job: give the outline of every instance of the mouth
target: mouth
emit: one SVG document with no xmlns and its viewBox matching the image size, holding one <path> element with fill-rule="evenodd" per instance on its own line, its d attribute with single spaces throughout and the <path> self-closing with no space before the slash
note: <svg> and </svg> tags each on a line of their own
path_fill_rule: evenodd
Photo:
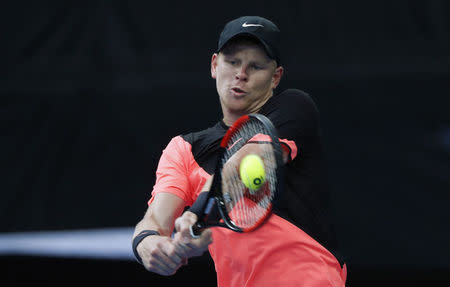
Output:
<svg viewBox="0 0 450 287">
<path fill-rule="evenodd" d="M 246 91 L 243 90 L 238 87 L 234 87 L 232 88 L 231 89 L 232 93 L 236 96 L 242 96 L 246 94 Z"/>
</svg>

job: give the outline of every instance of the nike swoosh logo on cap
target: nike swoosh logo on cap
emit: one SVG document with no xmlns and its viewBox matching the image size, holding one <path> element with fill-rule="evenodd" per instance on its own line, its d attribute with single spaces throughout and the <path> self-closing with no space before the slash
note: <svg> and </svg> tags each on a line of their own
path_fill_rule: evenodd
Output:
<svg viewBox="0 0 450 287">
<path fill-rule="evenodd" d="M 259 24 L 247 24 L 247 22 L 246 22 L 242 24 L 242 27 L 264 27 L 263 25 Z"/>
</svg>

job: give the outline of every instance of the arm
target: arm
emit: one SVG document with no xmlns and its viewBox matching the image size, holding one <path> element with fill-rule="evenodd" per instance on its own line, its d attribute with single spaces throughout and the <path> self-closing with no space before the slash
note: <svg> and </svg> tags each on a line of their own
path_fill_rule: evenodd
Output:
<svg viewBox="0 0 450 287">
<path fill-rule="evenodd" d="M 153 192 L 153 196 L 149 202 L 149 206 L 144 217 L 137 225 L 134 232 L 133 239 L 144 230 L 152 230 L 157 231 L 160 235 L 151 235 L 144 238 L 136 247 L 136 252 L 142 260 L 143 265 L 148 270 L 163 275 L 173 275 L 182 264 L 187 262 L 187 258 L 203 253 L 211 241 L 211 236 L 202 238 L 195 240 L 186 236 L 182 241 L 181 236 L 177 233 L 172 239 L 171 236 L 175 223 L 175 219 L 181 215 L 186 204 L 191 204 L 190 200 L 192 191 L 191 189 L 189 161 L 191 156 L 190 146 L 180 137 L 173 138 L 164 151 L 160 159 L 156 173 L 157 177 Z M 180 221 L 181 223 L 188 219 L 184 217 L 184 219 Z M 188 217 L 191 221 L 193 217 Z"/>
<path fill-rule="evenodd" d="M 144 230 L 154 230 L 160 233 L 160 236 L 154 235 L 145 237 L 137 246 L 137 251 L 142 260 L 144 267 L 148 270 L 163 275 L 172 275 L 185 261 L 183 254 L 180 250 L 176 248 L 175 244 L 170 236 L 173 229 L 175 219 L 180 215 L 183 210 L 184 205 L 184 201 L 175 195 L 168 193 L 160 193 L 155 195 L 155 198 L 149 206 L 143 219 L 136 226 L 133 238 Z"/>
</svg>

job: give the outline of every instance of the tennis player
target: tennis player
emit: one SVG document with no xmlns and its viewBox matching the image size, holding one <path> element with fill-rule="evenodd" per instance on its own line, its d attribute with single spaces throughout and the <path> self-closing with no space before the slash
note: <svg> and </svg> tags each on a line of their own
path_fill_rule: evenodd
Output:
<svg viewBox="0 0 450 287">
<path fill-rule="evenodd" d="M 156 180 L 145 216 L 136 226 L 133 241 L 133 249 L 138 260 L 150 271 L 163 275 L 173 275 L 190 257 L 202 255 L 208 249 L 215 263 L 218 286 L 321 286 L 345 286 L 346 276 L 346 266 L 339 256 L 328 209 L 328 192 L 323 172 L 322 159 L 322 143 L 318 110 L 310 97 L 300 90 L 290 89 L 280 92 L 274 92 L 284 74 L 280 54 L 280 31 L 276 25 L 265 18 L 254 16 L 246 16 L 227 22 L 219 38 L 217 51 L 211 57 L 211 76 L 215 80 L 223 117 L 217 124 L 204 130 L 174 137 L 163 151 L 156 173 Z M 249 233 L 237 233 L 227 229 L 218 227 L 205 230 L 200 237 L 195 239 L 190 236 L 189 226 L 196 222 L 196 215 L 188 211 L 183 213 L 186 207 L 194 203 L 200 192 L 208 190 L 217 159 L 220 141 L 229 126 L 241 116 L 250 113 L 261 113 L 272 121 L 283 140 L 286 159 L 285 186 L 273 213 L 264 225 Z M 172 236 L 174 230 L 178 231 Z"/>
</svg>

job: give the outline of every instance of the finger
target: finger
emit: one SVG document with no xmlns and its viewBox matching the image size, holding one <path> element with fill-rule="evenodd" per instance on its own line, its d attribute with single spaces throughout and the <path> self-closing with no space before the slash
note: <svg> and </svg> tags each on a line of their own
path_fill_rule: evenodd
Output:
<svg viewBox="0 0 450 287">
<path fill-rule="evenodd" d="M 176 272 L 178 268 L 174 269 L 166 268 L 167 267 L 155 266 L 157 265 L 151 267 L 153 268 L 147 270 L 161 275 L 166 276 L 174 275 Z"/>
<path fill-rule="evenodd" d="M 161 275 L 169 275 L 173 270 L 173 268 L 169 268 L 162 260 L 157 254 L 153 253 L 148 260 L 143 262 L 144 263 L 144 267 L 149 271 L 154 272 Z"/>
<path fill-rule="evenodd" d="M 194 213 L 187 211 L 181 217 L 176 220 L 175 225 L 178 232 L 180 233 L 182 238 L 185 238 L 182 240 L 186 242 L 192 239 L 190 232 L 190 229 L 192 225 L 196 223 L 197 219 L 197 217 Z"/>
<path fill-rule="evenodd" d="M 184 257 L 184 253 L 175 239 L 171 239 L 170 242 L 165 242 L 167 243 L 163 246 L 162 250 L 167 257 L 174 263 L 178 265 L 182 261 Z"/>
<path fill-rule="evenodd" d="M 181 224 L 183 220 L 182 216 L 180 217 L 178 217 L 175 221 L 174 227 L 175 227 L 176 232 L 179 232 L 181 229 Z"/>
<path fill-rule="evenodd" d="M 199 238 L 195 238 L 190 240 L 190 241 L 185 243 L 186 246 L 193 248 L 205 248 L 210 244 L 213 242 L 211 229 L 206 229 L 204 230 L 203 230 Z"/>
<path fill-rule="evenodd" d="M 159 263 L 155 261 L 156 262 L 151 262 L 146 269 L 149 271 L 162 275 L 167 276 L 172 275 L 174 274 L 176 270 L 167 268 L 167 267 L 162 265 Z"/>
<path fill-rule="evenodd" d="M 203 237 L 196 239 L 192 239 L 190 242 L 181 244 L 180 247 L 183 251 L 186 257 L 200 256 L 201 255 L 208 249 L 208 246 L 212 241 L 211 231 L 209 230 L 208 229 Z"/>
<path fill-rule="evenodd" d="M 175 244 L 177 254 L 181 254 L 182 257 L 191 257 L 193 253 L 194 254 L 198 253 L 198 247 L 199 240 L 197 239 L 189 238 L 189 240 L 186 239 L 188 238 L 183 238 L 181 234 L 182 233 L 177 233 L 174 239 L 174 246 Z"/>
<path fill-rule="evenodd" d="M 188 255 L 192 249 L 192 247 L 187 243 L 185 238 L 182 238 L 182 237 L 181 233 L 176 233 L 173 241 L 174 243 L 175 250 L 176 254 L 177 254 L 183 258 L 188 256 Z"/>
<path fill-rule="evenodd" d="M 186 229 L 190 227 L 189 226 L 193 225 L 197 220 L 197 215 L 194 213 L 190 211 L 186 211 L 182 216 L 180 221 L 179 222 L 180 226 L 182 229 Z"/>
<path fill-rule="evenodd" d="M 174 245 L 175 249 L 175 253 L 176 251 L 178 255 L 179 254 L 181 253 L 178 251 L 183 251 L 184 247 L 184 244 L 181 232 L 178 232 L 174 234 L 173 241 L 172 241 Z"/>
<path fill-rule="evenodd" d="M 158 243 L 158 249 L 152 254 L 154 259 L 155 259 L 152 263 L 165 270 L 176 270 L 179 266 L 180 263 L 182 259 L 180 256 L 172 254 L 175 252 L 171 252 L 170 247 L 168 242 Z"/>
<path fill-rule="evenodd" d="M 152 260 L 150 261 L 150 265 L 155 269 L 156 269 L 159 274 L 164 275 L 171 275 L 175 273 L 181 265 L 181 262 L 177 264 L 174 263 L 170 260 L 164 255 L 163 254 L 159 254 L 154 256 Z"/>
<path fill-rule="evenodd" d="M 202 233 L 200 237 L 200 240 L 203 245 L 208 245 L 212 243 L 213 241 L 212 234 L 212 230 L 210 229 L 205 229 Z"/>
<path fill-rule="evenodd" d="M 174 238 L 170 243 L 166 244 L 166 245 L 163 250 L 168 257 L 175 263 L 178 264 L 182 261 L 184 257 L 184 253 L 183 250 L 177 240 Z M 178 237 L 176 233 L 175 237 Z"/>
</svg>

